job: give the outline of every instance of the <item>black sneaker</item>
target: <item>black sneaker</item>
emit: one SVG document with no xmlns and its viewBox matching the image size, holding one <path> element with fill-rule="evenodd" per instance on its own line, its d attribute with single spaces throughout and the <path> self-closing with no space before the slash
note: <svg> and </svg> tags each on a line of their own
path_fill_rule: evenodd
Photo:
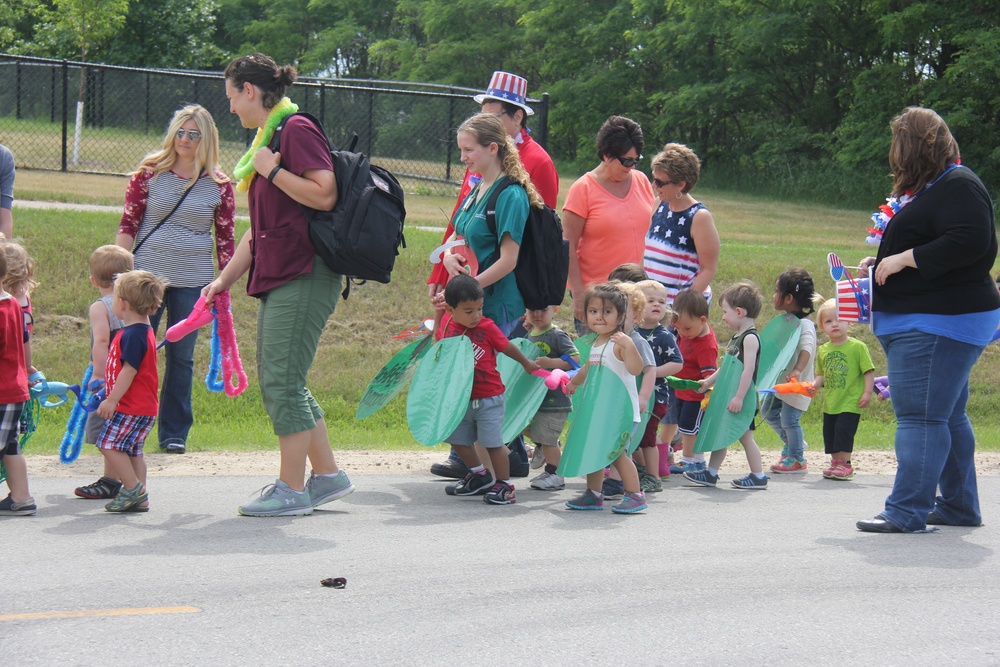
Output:
<svg viewBox="0 0 1000 667">
<path fill-rule="evenodd" d="M 34 499 L 30 497 L 26 500 L 20 503 L 13 501 L 9 493 L 7 497 L 0 501 L 0 515 L 17 516 L 27 516 L 34 515 L 37 510 Z"/>
<path fill-rule="evenodd" d="M 76 488 L 74 492 L 76 496 L 86 499 L 112 499 L 116 497 L 122 485 L 120 482 L 103 476 L 94 483 Z"/>
<path fill-rule="evenodd" d="M 442 463 L 436 463 L 431 466 L 430 472 L 434 475 L 454 479 L 462 480 L 469 472 L 468 467 L 460 459 L 450 458 Z"/>
<path fill-rule="evenodd" d="M 445 489 L 447 495 L 467 496 L 480 495 L 486 494 L 494 483 L 494 478 L 488 469 L 480 474 L 469 472 L 461 481 L 447 485 Z"/>
<path fill-rule="evenodd" d="M 513 486 L 504 482 L 497 482 L 492 487 L 484 496 L 484 501 L 488 504 L 499 505 L 514 504 L 516 501 L 515 494 L 515 490 Z"/>
<path fill-rule="evenodd" d="M 510 451 L 509 458 L 510 476 L 518 478 L 529 476 L 530 469 L 529 464 L 521 459 L 520 455 L 516 452 Z"/>
<path fill-rule="evenodd" d="M 160 446 L 161 451 L 171 454 L 184 454 L 186 451 L 186 445 L 182 442 L 169 442 Z"/>
</svg>

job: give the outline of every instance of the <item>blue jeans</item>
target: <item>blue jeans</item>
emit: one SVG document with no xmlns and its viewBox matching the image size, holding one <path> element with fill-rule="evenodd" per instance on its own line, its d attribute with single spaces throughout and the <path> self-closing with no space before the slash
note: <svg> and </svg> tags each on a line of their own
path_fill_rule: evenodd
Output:
<svg viewBox="0 0 1000 667">
<path fill-rule="evenodd" d="M 947 523 L 963 525 L 980 525 L 981 519 L 974 459 L 975 437 L 966 412 L 970 371 L 984 348 L 941 336 L 914 331 L 879 336 L 879 340 L 886 353 L 892 404 L 897 420 L 895 443 L 897 470 L 893 488 L 879 516 L 901 529 L 910 532 L 925 529 L 928 514 L 932 509 Z"/>
<path fill-rule="evenodd" d="M 764 419 L 778 435 L 787 449 L 787 455 L 793 457 L 800 462 L 804 462 L 804 433 L 800 423 L 800 418 L 803 411 L 796 408 L 779 399 L 773 394 L 768 394 L 764 399 L 761 410 Z"/>
<path fill-rule="evenodd" d="M 186 444 L 188 434 L 193 422 L 191 399 L 194 362 L 193 355 L 198 334 L 196 330 L 177 342 L 165 344 L 165 369 L 161 384 L 158 429 L 159 444 L 162 449 L 169 443 Z M 151 325 L 156 333 L 165 309 L 167 314 L 166 329 L 186 319 L 191 312 L 201 293 L 201 288 L 193 287 L 175 288 L 167 287 L 160 309 L 150 317 Z"/>
</svg>

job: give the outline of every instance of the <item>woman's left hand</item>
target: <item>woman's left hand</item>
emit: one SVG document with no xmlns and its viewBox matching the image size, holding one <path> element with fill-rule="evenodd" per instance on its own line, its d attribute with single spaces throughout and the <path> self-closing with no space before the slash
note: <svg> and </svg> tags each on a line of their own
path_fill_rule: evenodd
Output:
<svg viewBox="0 0 1000 667">
<path fill-rule="evenodd" d="M 270 174 L 272 170 L 280 164 L 280 153 L 273 152 L 268 146 L 263 146 L 254 154 L 254 169 L 261 175 L 266 177 Z"/>
<path fill-rule="evenodd" d="M 461 256 L 456 253 L 445 252 L 442 258 L 442 262 L 449 276 L 453 277 L 462 273 L 468 274 L 468 270 Z"/>
<path fill-rule="evenodd" d="M 899 272 L 906 267 L 915 268 L 912 249 L 903 252 L 883 258 L 878 264 L 875 269 L 874 278 L 878 285 L 884 285 L 888 277 Z"/>
</svg>

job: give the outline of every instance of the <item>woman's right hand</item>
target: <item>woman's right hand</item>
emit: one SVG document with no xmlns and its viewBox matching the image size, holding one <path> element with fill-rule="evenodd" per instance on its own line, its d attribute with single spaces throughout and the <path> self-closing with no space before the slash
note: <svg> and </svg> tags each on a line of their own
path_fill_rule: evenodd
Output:
<svg viewBox="0 0 1000 667">
<path fill-rule="evenodd" d="M 870 273 L 871 267 L 875 264 L 876 258 L 869 256 L 860 261 L 858 269 L 859 277 L 863 278 L 868 277 Z"/>
</svg>

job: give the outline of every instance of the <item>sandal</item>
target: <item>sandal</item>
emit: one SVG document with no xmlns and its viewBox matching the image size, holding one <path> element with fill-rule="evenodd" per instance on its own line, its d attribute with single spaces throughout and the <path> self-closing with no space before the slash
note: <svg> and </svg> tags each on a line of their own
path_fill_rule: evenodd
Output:
<svg viewBox="0 0 1000 667">
<path fill-rule="evenodd" d="M 112 499 L 116 497 L 122 486 L 120 482 L 104 476 L 94 483 L 76 488 L 74 492 L 76 496 L 86 499 Z"/>
</svg>

